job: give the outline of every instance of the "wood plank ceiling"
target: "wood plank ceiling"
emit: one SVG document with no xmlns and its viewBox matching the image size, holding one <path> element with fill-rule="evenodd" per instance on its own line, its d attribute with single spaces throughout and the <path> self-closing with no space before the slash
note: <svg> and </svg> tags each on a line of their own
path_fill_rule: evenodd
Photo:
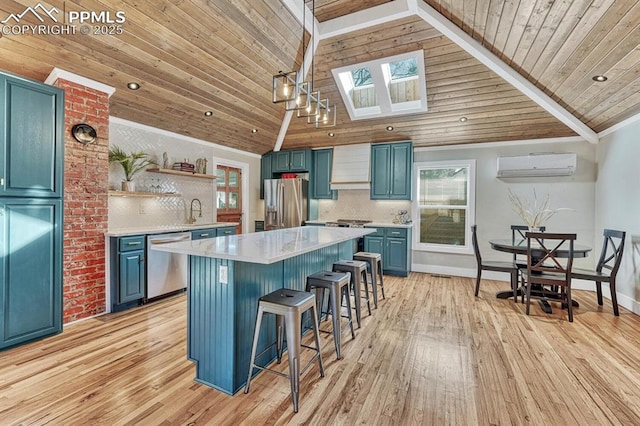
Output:
<svg viewBox="0 0 640 426">
<path fill-rule="evenodd" d="M 126 11 L 123 35 L 0 35 L 0 69 L 43 81 L 54 66 L 117 88 L 110 101 L 111 115 L 250 152 L 263 153 L 273 148 L 285 113 L 283 106 L 270 103 L 271 76 L 279 70 L 299 69 L 302 59 L 302 27 L 287 8 L 278 0 L 191 0 L 155 2 L 136 0 L 50 0 L 42 4 L 61 10 Z M 284 140 L 283 148 L 327 146 L 352 143 L 412 139 L 417 146 L 573 136 L 573 131 L 415 15 L 320 41 L 314 62 L 316 86 L 339 105 L 338 124 L 331 139 L 326 130 L 314 130 L 294 117 Z M 425 1 L 595 131 L 601 131 L 640 112 L 640 0 L 429 0 Z M 331 74 L 333 68 L 419 49 L 424 49 L 428 102 L 428 113 L 352 122 L 349 118 Z M 390 2 L 383 0 L 316 0 L 316 18 L 323 22 Z M 0 21 L 38 3 L 34 0 L 5 0 L 0 3 Z M 126 90 L 126 83 L 139 80 L 141 87 L 139 91 Z M 36 17 L 26 14 L 21 23 L 38 24 Z M 602 73 L 609 79 L 597 84 L 591 77 Z M 214 111 L 212 117 L 203 116 L 206 110 Z M 385 130 L 387 124 L 395 128 L 391 133 Z M 469 119 L 463 124 L 459 120 L 463 115 Z"/>
</svg>

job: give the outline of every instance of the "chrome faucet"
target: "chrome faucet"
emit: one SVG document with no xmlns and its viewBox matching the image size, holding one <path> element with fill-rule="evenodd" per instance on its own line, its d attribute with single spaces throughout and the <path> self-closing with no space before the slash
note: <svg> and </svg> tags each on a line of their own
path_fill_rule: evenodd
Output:
<svg viewBox="0 0 640 426">
<path fill-rule="evenodd" d="M 198 217 L 202 217 L 202 208 L 200 200 L 196 198 L 195 198 L 191 200 L 190 211 L 190 216 L 188 222 L 190 224 L 192 224 L 196 222 L 196 218 L 194 216 L 194 210 L 198 211 Z M 194 209 L 194 205 L 196 201 L 197 203 L 197 208 L 198 209 Z"/>
</svg>

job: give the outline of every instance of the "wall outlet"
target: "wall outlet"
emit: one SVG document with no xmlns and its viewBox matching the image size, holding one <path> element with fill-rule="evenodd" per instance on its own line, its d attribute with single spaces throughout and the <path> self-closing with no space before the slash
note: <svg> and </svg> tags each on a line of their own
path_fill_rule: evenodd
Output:
<svg viewBox="0 0 640 426">
<path fill-rule="evenodd" d="M 219 267 L 219 275 L 218 279 L 219 283 L 224 284 L 228 284 L 228 268 L 226 265 L 222 265 L 220 266 Z"/>
</svg>

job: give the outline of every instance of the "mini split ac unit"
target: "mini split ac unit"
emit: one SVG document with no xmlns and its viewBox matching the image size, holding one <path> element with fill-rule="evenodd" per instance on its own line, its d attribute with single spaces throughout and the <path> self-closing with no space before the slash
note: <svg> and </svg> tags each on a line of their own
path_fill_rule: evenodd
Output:
<svg viewBox="0 0 640 426">
<path fill-rule="evenodd" d="M 523 156 L 497 157 L 497 177 L 501 178 L 516 177 L 533 177 L 556 176 L 566 176 L 571 175 L 575 172 L 577 160 L 577 155 L 574 153 L 533 153 Z"/>
</svg>

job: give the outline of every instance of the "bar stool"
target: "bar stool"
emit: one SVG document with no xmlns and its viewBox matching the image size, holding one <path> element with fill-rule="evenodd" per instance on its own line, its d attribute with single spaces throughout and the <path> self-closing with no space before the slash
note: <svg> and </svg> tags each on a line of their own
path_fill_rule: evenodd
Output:
<svg viewBox="0 0 640 426">
<path fill-rule="evenodd" d="M 358 252 L 353 255 L 354 260 L 364 261 L 368 263 L 371 275 L 372 291 L 373 289 L 374 306 L 377 310 L 378 306 L 378 299 L 377 288 L 379 285 L 382 292 L 382 298 L 385 299 L 381 254 L 368 252 Z"/>
<path fill-rule="evenodd" d="M 363 281 L 364 283 L 366 300 L 369 316 L 371 314 L 367 276 L 366 272 L 367 270 L 367 263 L 365 262 L 354 260 L 341 260 L 333 264 L 333 272 L 351 272 L 351 287 L 354 293 L 356 316 L 357 323 L 359 328 L 361 327 L 361 287 Z"/>
<path fill-rule="evenodd" d="M 246 395 L 249 391 L 251 378 L 254 368 L 273 373 L 290 379 L 294 413 L 298 411 L 299 378 L 317 358 L 320 370 L 320 376 L 324 378 L 324 370 L 321 357 L 315 295 L 311 293 L 282 288 L 259 298 L 259 301 L 249 371 L 244 391 Z M 282 330 L 283 324 L 286 331 L 289 359 L 289 375 L 284 374 L 259 365 L 255 364 L 256 357 L 261 355 L 277 344 L 277 362 L 281 362 L 283 343 L 283 335 Z M 276 315 L 277 340 L 260 353 L 256 355 L 262 318 L 265 313 L 271 313 Z M 316 348 L 301 344 L 301 330 L 302 314 L 308 310 L 312 310 L 314 336 Z M 304 368 L 300 371 L 300 353 L 301 347 L 317 351 Z"/>
<path fill-rule="evenodd" d="M 311 275 L 307 277 L 306 292 L 316 291 L 316 304 L 319 318 L 323 313 L 321 305 L 324 298 L 324 291 L 329 289 L 329 308 L 332 317 L 333 333 L 335 347 L 337 359 L 341 359 L 341 338 L 342 328 L 340 324 L 341 314 L 341 304 L 342 296 L 346 297 L 347 316 L 348 322 L 344 325 L 350 327 L 352 338 L 355 339 L 352 317 L 349 288 L 351 277 L 350 273 L 322 271 Z"/>
</svg>

